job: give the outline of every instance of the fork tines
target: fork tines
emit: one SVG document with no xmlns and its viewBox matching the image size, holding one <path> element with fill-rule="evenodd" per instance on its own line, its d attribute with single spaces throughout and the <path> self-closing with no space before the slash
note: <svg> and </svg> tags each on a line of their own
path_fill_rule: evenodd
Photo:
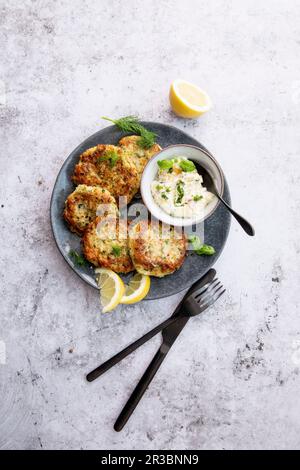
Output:
<svg viewBox="0 0 300 470">
<path fill-rule="evenodd" d="M 211 305 L 223 295 L 226 290 L 218 279 L 219 278 L 215 278 L 212 282 L 208 283 L 198 290 L 192 294 L 193 299 L 195 300 L 201 309 L 205 309 Z"/>
</svg>

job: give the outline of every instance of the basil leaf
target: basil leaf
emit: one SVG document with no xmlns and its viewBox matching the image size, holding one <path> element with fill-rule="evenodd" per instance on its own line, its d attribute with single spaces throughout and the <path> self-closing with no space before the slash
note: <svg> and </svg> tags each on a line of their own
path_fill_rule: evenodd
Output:
<svg viewBox="0 0 300 470">
<path fill-rule="evenodd" d="M 191 172 L 195 170 L 196 169 L 195 165 L 192 161 L 188 160 L 181 160 L 179 163 L 180 168 L 185 172 Z"/>
<path fill-rule="evenodd" d="M 202 243 L 200 239 L 197 235 L 189 235 L 188 240 L 192 245 L 194 251 L 196 251 L 200 249 L 202 245 Z"/>
<path fill-rule="evenodd" d="M 206 255 L 210 256 L 216 253 L 214 247 L 204 244 L 203 245 L 200 239 L 197 235 L 189 235 L 188 240 L 192 245 L 193 247 L 193 249 L 197 255 Z"/>
<path fill-rule="evenodd" d="M 173 160 L 166 159 L 164 160 L 158 160 L 158 162 L 157 163 L 160 169 L 168 170 L 172 168 L 173 166 Z"/>
<path fill-rule="evenodd" d="M 209 245 L 204 244 L 199 248 L 201 249 L 196 250 L 196 253 L 199 255 L 206 255 L 210 256 L 215 254 L 215 248 Z"/>
</svg>

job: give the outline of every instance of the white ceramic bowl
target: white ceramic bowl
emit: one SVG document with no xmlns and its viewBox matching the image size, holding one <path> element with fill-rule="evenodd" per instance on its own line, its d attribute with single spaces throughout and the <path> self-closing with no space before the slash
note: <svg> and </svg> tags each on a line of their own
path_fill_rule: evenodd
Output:
<svg viewBox="0 0 300 470">
<path fill-rule="evenodd" d="M 151 191 L 151 183 L 156 177 L 158 169 L 157 160 L 170 159 L 177 156 L 183 156 L 195 162 L 204 167 L 213 179 L 220 195 L 223 196 L 224 188 L 224 177 L 222 169 L 210 153 L 198 147 L 184 144 L 178 144 L 167 147 L 154 156 L 147 164 L 143 172 L 141 183 L 141 193 L 144 204 L 153 216 L 159 220 L 167 224 L 177 226 L 188 226 L 199 223 L 211 216 L 219 204 L 219 200 L 216 198 L 209 204 L 205 208 L 200 218 L 183 218 L 171 216 L 158 206 L 153 197 Z"/>
</svg>

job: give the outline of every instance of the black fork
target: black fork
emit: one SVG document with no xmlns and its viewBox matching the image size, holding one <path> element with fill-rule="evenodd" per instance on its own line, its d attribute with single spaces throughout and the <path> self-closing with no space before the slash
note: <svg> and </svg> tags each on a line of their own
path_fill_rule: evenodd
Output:
<svg viewBox="0 0 300 470">
<path fill-rule="evenodd" d="M 220 281 L 216 278 L 209 281 L 198 289 L 194 290 L 190 295 L 190 292 L 199 282 L 194 285 L 189 291 L 175 311 L 176 315 L 173 315 L 169 318 L 132 343 L 114 356 L 87 374 L 86 379 L 91 382 L 99 377 L 108 370 L 130 354 L 161 331 L 162 331 L 174 323 L 177 319 L 179 315 L 188 318 L 200 314 L 214 303 L 225 291 Z M 209 271 L 211 271 L 215 273 L 214 269 Z"/>
<path fill-rule="evenodd" d="M 155 375 L 166 356 L 172 345 L 190 318 L 203 312 L 221 297 L 225 291 L 221 283 L 218 279 L 214 279 L 216 271 L 212 269 L 193 285 L 175 310 L 172 316 L 104 363 L 95 369 L 87 375 L 87 379 L 90 383 L 105 372 L 162 330 L 163 341 L 159 349 L 132 393 L 126 404 L 120 414 L 115 424 L 114 429 L 119 432 L 124 426 L 132 414 Z"/>
</svg>

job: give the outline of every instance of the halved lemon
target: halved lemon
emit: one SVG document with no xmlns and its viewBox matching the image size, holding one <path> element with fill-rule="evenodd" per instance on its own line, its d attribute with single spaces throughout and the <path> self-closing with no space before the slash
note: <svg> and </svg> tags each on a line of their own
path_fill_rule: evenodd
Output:
<svg viewBox="0 0 300 470">
<path fill-rule="evenodd" d="M 195 85 L 185 80 L 178 79 L 173 81 L 170 88 L 169 97 L 171 106 L 174 113 L 181 117 L 188 118 L 196 118 L 208 111 L 211 107 L 211 101 L 209 97 L 206 92 Z"/>
<path fill-rule="evenodd" d="M 137 273 L 131 279 L 128 286 L 126 286 L 124 295 L 121 299 L 120 303 L 125 304 L 132 304 L 140 301 L 145 298 L 149 291 L 151 282 L 149 276 Z"/>
<path fill-rule="evenodd" d="M 120 302 L 123 295 L 125 291 L 125 287 L 123 282 L 119 275 L 113 271 L 109 269 L 103 268 L 97 268 L 95 271 L 97 278 L 98 285 L 100 289 L 100 302 L 103 308 L 101 312 L 106 313 L 114 309 Z"/>
</svg>

